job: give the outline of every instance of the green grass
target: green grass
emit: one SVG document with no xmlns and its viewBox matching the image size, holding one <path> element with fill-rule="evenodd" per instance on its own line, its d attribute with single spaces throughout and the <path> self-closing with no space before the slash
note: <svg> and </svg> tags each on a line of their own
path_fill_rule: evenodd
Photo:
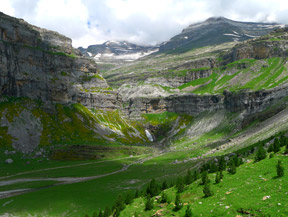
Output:
<svg viewBox="0 0 288 217">
<path fill-rule="evenodd" d="M 54 184 L 59 183 L 56 181 L 32 181 L 30 182 L 25 182 L 13 184 L 10 185 L 0 186 L 0 192 L 3 191 L 15 190 L 20 189 L 35 189 L 44 187 L 53 185 Z"/>
<path fill-rule="evenodd" d="M 161 204 L 155 201 L 155 206 L 153 210 L 146 212 L 144 210 L 145 199 L 141 198 L 137 199 L 122 212 L 120 216 L 132 216 L 136 211 L 141 216 L 151 216 L 159 209 L 166 216 L 184 216 L 186 208 L 188 204 L 191 206 L 192 211 L 195 216 L 232 216 L 243 215 L 239 210 L 244 210 L 252 215 L 261 216 L 288 216 L 288 209 L 286 205 L 288 201 L 287 193 L 288 185 L 286 178 L 288 171 L 287 165 L 288 161 L 287 157 L 279 155 L 271 159 L 266 159 L 257 163 L 250 162 L 238 167 L 236 175 L 231 175 L 225 172 L 223 181 L 219 184 L 213 184 L 215 179 L 215 174 L 210 174 L 211 183 L 210 185 L 214 195 L 208 198 L 204 198 L 202 190 L 204 186 L 200 186 L 198 181 L 186 187 L 184 192 L 181 194 L 181 198 L 185 206 L 178 212 L 173 211 L 174 203 L 176 192 L 176 188 L 170 188 L 165 191 L 170 199 L 171 203 Z M 285 168 L 285 176 L 281 178 L 276 178 L 276 169 L 275 167 L 278 159 L 281 159 Z M 269 199 L 263 200 L 263 196 L 270 196 Z"/>
</svg>

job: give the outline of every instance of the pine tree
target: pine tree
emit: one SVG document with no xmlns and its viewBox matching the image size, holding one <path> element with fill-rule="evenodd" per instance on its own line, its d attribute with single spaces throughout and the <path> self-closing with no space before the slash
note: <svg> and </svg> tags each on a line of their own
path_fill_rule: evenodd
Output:
<svg viewBox="0 0 288 217">
<path fill-rule="evenodd" d="M 188 169 L 187 174 L 185 178 L 185 183 L 186 185 L 190 185 L 193 181 L 193 177 L 190 170 L 189 171 Z"/>
<path fill-rule="evenodd" d="M 132 192 L 129 191 L 127 194 L 125 199 L 125 203 L 126 205 L 131 204 L 132 200 L 133 202 L 134 197 L 132 193 Z"/>
<path fill-rule="evenodd" d="M 153 209 L 154 205 L 153 200 L 153 198 L 151 198 L 150 194 L 148 194 L 145 205 L 145 211 L 147 211 Z"/>
<path fill-rule="evenodd" d="M 226 162 L 224 156 L 221 156 L 219 160 L 219 164 L 218 168 L 219 166 L 219 171 L 225 171 L 226 169 Z"/>
<path fill-rule="evenodd" d="M 111 211 L 109 207 L 106 207 L 105 211 L 104 212 L 104 217 L 109 217 L 111 213 Z"/>
<path fill-rule="evenodd" d="M 184 190 L 184 182 L 182 178 L 178 178 L 177 181 L 176 185 L 177 191 L 178 193 L 182 193 Z"/>
<path fill-rule="evenodd" d="M 168 197 L 166 193 L 164 192 L 162 192 L 161 199 L 161 201 L 159 202 L 163 203 L 167 203 L 168 201 Z"/>
<path fill-rule="evenodd" d="M 113 215 L 114 217 L 118 217 L 119 216 L 121 211 L 125 209 L 125 205 L 124 200 L 122 196 L 123 195 L 118 195 L 118 196 L 113 207 L 113 211 L 114 209 L 115 211 Z"/>
<path fill-rule="evenodd" d="M 218 169 L 216 164 L 214 163 L 216 162 L 212 162 L 210 165 L 210 167 L 209 172 L 212 173 L 217 172 Z"/>
<path fill-rule="evenodd" d="M 266 152 L 264 149 L 263 145 L 260 144 L 258 148 L 258 150 L 255 157 L 255 162 L 258 162 L 266 158 L 267 153 Z"/>
<path fill-rule="evenodd" d="M 287 137 L 282 134 L 281 135 L 279 141 L 280 142 L 280 146 L 283 147 L 288 144 L 288 142 Z"/>
<path fill-rule="evenodd" d="M 267 152 L 271 153 L 272 152 L 274 151 L 274 143 L 273 143 L 269 145 Z"/>
<path fill-rule="evenodd" d="M 193 181 L 196 181 L 199 177 L 199 172 L 196 170 L 195 170 L 192 177 Z"/>
<path fill-rule="evenodd" d="M 285 149 L 284 154 L 288 154 L 288 144 L 287 144 Z"/>
<path fill-rule="evenodd" d="M 168 184 L 167 184 L 166 180 L 162 183 L 161 190 L 164 190 L 168 188 Z"/>
<path fill-rule="evenodd" d="M 280 143 L 278 138 L 275 138 L 274 145 L 274 153 L 276 153 L 280 151 Z"/>
<path fill-rule="evenodd" d="M 223 172 L 224 171 L 220 170 L 220 176 L 219 174 L 221 181 L 223 179 L 224 175 L 223 176 Z"/>
<path fill-rule="evenodd" d="M 219 171 L 218 173 L 217 171 L 215 179 L 215 183 L 217 184 L 221 182 L 220 175 Z"/>
<path fill-rule="evenodd" d="M 230 165 L 228 171 L 230 174 L 236 174 L 236 168 L 234 160 L 231 160 Z"/>
<path fill-rule="evenodd" d="M 99 217 L 99 215 L 97 211 L 96 211 L 93 213 L 93 217 Z"/>
<path fill-rule="evenodd" d="M 149 184 L 149 185 L 146 190 L 146 193 L 151 195 L 151 197 L 155 196 L 159 194 L 161 190 L 159 185 L 157 184 L 155 179 L 152 179 Z"/>
<path fill-rule="evenodd" d="M 138 188 L 135 192 L 134 198 L 138 198 L 139 197 L 139 193 Z"/>
<path fill-rule="evenodd" d="M 277 174 L 278 177 L 283 177 L 284 175 L 284 166 L 283 168 L 281 160 L 278 160 L 278 162 L 276 166 Z"/>
<path fill-rule="evenodd" d="M 209 183 L 205 183 L 203 190 L 204 196 L 205 198 L 209 197 L 213 195 L 213 193 L 210 188 L 210 184 Z"/>
<path fill-rule="evenodd" d="M 205 183 L 209 183 L 210 182 L 207 171 L 206 171 L 202 173 L 201 181 L 201 185 L 205 185 Z"/>
<path fill-rule="evenodd" d="M 180 196 L 181 195 L 177 194 L 175 200 L 175 206 L 174 210 L 176 211 L 180 210 L 183 206 L 183 204 L 180 198 Z"/>
<path fill-rule="evenodd" d="M 99 217 L 104 217 L 104 215 L 102 211 L 99 212 Z M 120 211 L 118 215 L 114 215 L 116 216 L 119 216 L 120 215 Z"/>
<path fill-rule="evenodd" d="M 188 206 L 185 212 L 185 216 L 183 217 L 192 217 L 193 216 L 192 211 L 190 206 Z"/>
</svg>

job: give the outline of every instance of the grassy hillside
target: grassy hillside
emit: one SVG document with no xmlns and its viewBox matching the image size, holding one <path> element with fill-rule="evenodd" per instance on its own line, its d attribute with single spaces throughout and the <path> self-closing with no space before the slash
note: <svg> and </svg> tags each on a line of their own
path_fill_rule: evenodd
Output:
<svg viewBox="0 0 288 217">
<path fill-rule="evenodd" d="M 164 191 L 168 198 L 168 202 L 160 203 L 161 197 L 157 201 L 156 197 L 153 198 L 154 202 L 154 209 L 145 212 L 145 207 L 146 199 L 142 197 L 134 200 L 132 204 L 127 206 L 125 210 L 121 212 L 121 216 L 151 216 L 158 213 L 158 216 L 184 216 L 188 206 L 190 206 L 194 216 L 288 216 L 288 209 L 286 205 L 288 201 L 287 193 L 288 185 L 286 181 L 288 170 L 288 157 L 283 155 L 283 148 L 282 152 L 278 154 L 270 159 L 266 159 L 256 163 L 252 160 L 249 160 L 238 168 L 235 176 L 225 171 L 223 180 L 218 184 L 215 183 L 215 172 L 209 175 L 211 189 L 214 194 L 213 196 L 205 198 L 203 192 L 203 185 L 200 185 L 201 180 L 198 180 L 190 185 L 185 186 L 184 191 L 180 193 L 180 198 L 184 207 L 178 211 L 174 211 L 177 191 L 176 187 L 170 188 Z M 278 160 L 281 160 L 284 166 L 284 177 L 277 177 L 276 166 Z"/>
</svg>

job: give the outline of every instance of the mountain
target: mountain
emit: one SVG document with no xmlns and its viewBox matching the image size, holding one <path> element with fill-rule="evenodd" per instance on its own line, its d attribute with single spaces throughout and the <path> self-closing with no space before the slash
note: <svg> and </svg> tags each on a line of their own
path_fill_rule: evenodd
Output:
<svg viewBox="0 0 288 217">
<path fill-rule="evenodd" d="M 195 48 L 220 44 L 227 42 L 239 41 L 243 41 L 265 35 L 269 33 L 275 29 L 284 26 L 280 24 L 274 23 L 263 23 L 245 22 L 235 21 L 222 17 L 212 17 L 204 21 L 199 23 L 193 24 L 184 29 L 181 33 L 173 37 L 168 41 L 161 44 L 159 50 L 161 52 L 184 52 L 189 50 Z"/>
<path fill-rule="evenodd" d="M 70 39 L 61 34 L 31 25 L 24 21 L 0 13 L 0 205 L 0 216 L 100 216 L 99 211 L 107 207 L 105 216 L 114 215 L 127 216 L 137 215 L 152 216 L 157 211 L 163 210 L 163 216 L 184 216 L 184 210 L 176 211 L 171 203 L 155 205 L 155 210 L 146 212 L 143 205 L 148 200 L 134 199 L 132 206 L 127 205 L 127 209 L 122 205 L 131 203 L 133 198 L 141 192 L 158 195 L 159 184 L 166 180 L 166 187 L 177 180 L 177 186 L 182 185 L 179 196 L 194 209 L 196 215 L 208 216 L 212 214 L 216 216 L 246 215 L 265 216 L 286 216 L 287 190 L 287 160 L 279 146 L 287 146 L 288 124 L 288 28 L 278 28 L 265 35 L 242 42 L 235 41 L 197 48 L 184 53 L 158 53 L 141 58 L 128 64 L 124 64 L 106 74 L 107 81 L 99 72 L 99 64 L 72 47 Z M 181 184 L 183 175 L 189 170 L 198 178 L 198 172 L 204 174 L 244 162 L 248 162 L 238 168 L 235 176 L 223 170 L 224 178 L 222 184 L 210 186 L 216 195 L 204 199 L 197 181 L 187 188 Z M 275 151 L 274 157 L 255 164 L 250 161 L 263 149 Z M 283 178 L 276 178 L 275 164 L 277 159 L 283 160 L 285 171 Z M 121 47 L 117 42 L 113 45 L 115 56 L 121 56 Z M 175 188 L 166 190 L 170 201 L 174 202 Z M 209 174 L 213 180 L 215 174 Z"/>
<path fill-rule="evenodd" d="M 158 51 L 158 47 L 152 46 L 139 45 L 135 44 L 125 41 L 106 41 L 105 43 L 96 45 L 91 45 L 86 49 L 81 47 L 77 49 L 79 49 L 83 55 L 94 58 L 96 62 L 128 62 L 133 61 L 139 58 L 143 57 L 152 53 Z"/>
</svg>

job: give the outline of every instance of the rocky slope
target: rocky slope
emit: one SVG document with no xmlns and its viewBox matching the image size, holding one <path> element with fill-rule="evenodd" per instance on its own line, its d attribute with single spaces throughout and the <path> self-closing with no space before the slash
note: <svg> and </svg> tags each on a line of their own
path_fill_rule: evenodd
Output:
<svg viewBox="0 0 288 217">
<path fill-rule="evenodd" d="M 181 33 L 175 36 L 168 41 L 161 44 L 160 48 L 160 52 L 182 52 L 187 51 L 193 48 L 196 48 L 213 45 L 220 44 L 227 42 L 236 41 L 243 41 L 265 35 L 282 25 L 274 23 L 263 23 L 241 22 L 230 20 L 223 17 L 212 17 L 203 22 L 199 23 L 193 24 L 184 29 Z"/>
</svg>

